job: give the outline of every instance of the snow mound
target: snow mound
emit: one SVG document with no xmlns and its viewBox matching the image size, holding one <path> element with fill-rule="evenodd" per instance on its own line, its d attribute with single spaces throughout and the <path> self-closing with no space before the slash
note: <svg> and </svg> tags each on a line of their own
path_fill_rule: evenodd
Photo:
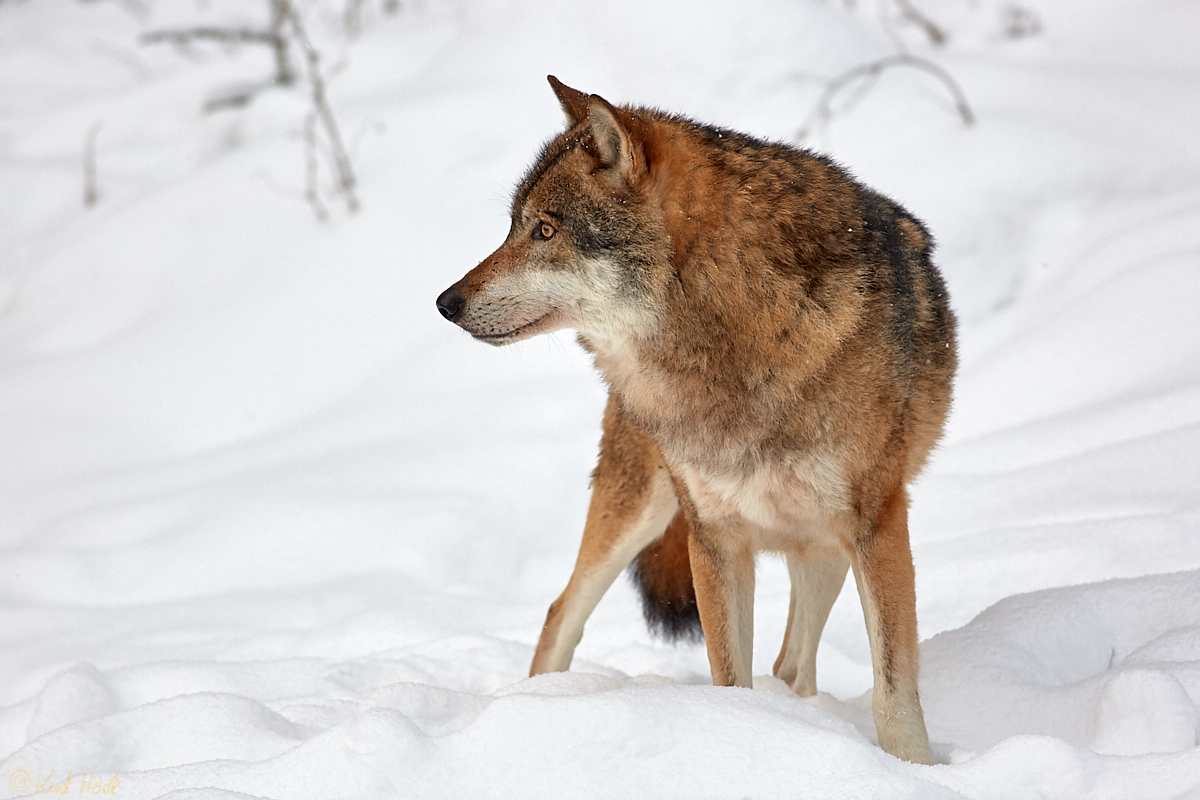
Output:
<svg viewBox="0 0 1200 800">
<path fill-rule="evenodd" d="M 1014 735 L 1035 734 L 1055 737 L 1069 744 L 1101 753 L 1126 756 L 1184 751 L 1196 747 L 1200 713 L 1200 570 L 1146 578 L 1115 580 L 1087 586 L 1051 589 L 1008 598 L 995 604 L 962 629 L 939 634 L 923 645 L 922 692 L 932 737 L 980 751 Z"/>
</svg>

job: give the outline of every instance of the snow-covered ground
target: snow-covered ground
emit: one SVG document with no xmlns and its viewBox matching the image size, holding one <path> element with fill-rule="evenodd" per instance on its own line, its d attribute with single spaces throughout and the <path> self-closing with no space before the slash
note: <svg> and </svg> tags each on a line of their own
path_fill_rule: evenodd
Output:
<svg viewBox="0 0 1200 800">
<path fill-rule="evenodd" d="M 357 215 L 327 196 L 330 220 L 319 224 L 304 199 L 304 88 L 262 91 L 248 106 L 205 114 L 204 102 L 272 72 L 265 47 L 138 45 L 150 29 L 264 21 L 266 2 L 0 0 L 0 798 L 57 790 L 131 798 L 531 797 L 1200 798 L 1200 4 L 1185 0 L 1012 3 L 927 0 L 916 3 L 950 38 L 937 48 L 893 4 L 795 0 L 537 3 L 532 0 L 412 0 L 392 14 L 366 1 L 361 36 L 339 34 L 341 3 L 303 4 L 360 181 Z M 524 678 L 546 607 L 567 581 L 581 530 L 604 393 L 586 358 L 566 333 L 494 351 L 440 320 L 432 300 L 503 239 L 509 188 L 562 119 L 544 75 L 617 101 L 651 104 L 767 137 L 792 140 L 818 99 L 823 79 L 902 47 L 945 68 L 962 87 L 979 121 L 964 128 L 942 83 L 920 69 L 891 69 L 811 140 L 929 222 L 963 327 L 957 402 L 946 441 L 914 491 L 912 529 L 923 651 L 922 696 L 938 766 L 902 764 L 873 746 L 868 645 L 851 587 L 833 609 L 819 661 L 820 697 L 805 703 L 769 676 L 787 612 L 787 573 L 775 559 L 760 559 L 754 691 L 711 687 L 703 647 L 665 645 L 647 636 L 632 587 L 620 580 L 592 617 L 571 673 Z M 94 132 L 99 202 L 83 208 L 83 153 Z"/>
</svg>

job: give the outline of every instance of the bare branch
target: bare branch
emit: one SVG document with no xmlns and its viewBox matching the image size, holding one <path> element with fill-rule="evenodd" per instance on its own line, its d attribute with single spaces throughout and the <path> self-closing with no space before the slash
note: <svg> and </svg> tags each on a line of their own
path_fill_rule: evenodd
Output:
<svg viewBox="0 0 1200 800">
<path fill-rule="evenodd" d="M 1012 39 L 1020 39 L 1038 34 L 1042 29 L 1041 19 L 1033 10 L 1016 5 L 1010 5 L 1002 11 L 1002 19 L 1005 30 L 1005 35 Z"/>
<path fill-rule="evenodd" d="M 304 53 L 304 75 L 307 80 L 312 110 L 306 116 L 303 129 L 305 152 L 306 197 L 319 219 L 328 219 L 328 212 L 320 197 L 318 182 L 318 168 L 322 156 L 326 156 L 332 170 L 336 191 L 343 195 L 349 212 L 357 212 L 356 178 L 334 114 L 328 100 L 327 85 L 336 69 L 322 71 L 320 54 L 310 39 L 294 0 L 266 0 L 270 14 L 269 31 L 235 27 L 199 27 L 149 32 L 140 38 L 143 44 L 170 43 L 182 46 L 197 41 L 262 44 L 271 46 L 275 57 L 275 75 L 273 81 L 236 85 L 222 89 L 207 100 L 203 108 L 208 112 L 245 106 L 265 88 L 295 84 L 298 76 L 289 56 L 291 44 L 296 44 Z M 346 11 L 347 25 L 357 25 L 362 8 L 362 0 L 347 0 Z M 398 4 L 384 3 L 389 11 Z M 319 134 L 323 134 L 324 142 L 318 142 Z"/>
<path fill-rule="evenodd" d="M 89 208 L 95 205 L 99 197 L 97 181 L 96 146 L 98 135 L 102 127 L 102 121 L 96 121 L 89 129 L 86 135 L 83 152 L 83 171 L 84 183 L 83 200 L 84 206 Z"/>
<path fill-rule="evenodd" d="M 305 116 L 304 127 L 305 163 L 305 197 L 313 209 L 319 221 L 323 222 L 328 219 L 328 213 L 319 195 L 318 182 L 318 166 L 316 132 L 316 117 L 315 112 L 311 112 Z"/>
<path fill-rule="evenodd" d="M 911 0 L 895 0 L 903 20 L 913 23 L 923 31 L 933 45 L 938 46 L 944 45 L 948 38 L 944 31 L 922 12 L 914 6 Z"/>
<path fill-rule="evenodd" d="M 222 110 L 243 107 L 247 106 L 261 90 L 271 87 L 273 83 L 268 83 L 234 85 L 221 88 L 206 100 L 203 106 L 204 113 L 211 113 Z"/>
<path fill-rule="evenodd" d="M 245 29 L 203 27 L 189 29 L 165 30 L 148 32 L 140 37 L 141 44 L 150 44 L 166 42 L 176 44 L 187 44 L 194 40 L 208 40 L 229 43 L 254 43 L 274 45 L 278 37 L 275 33 Z"/>
<path fill-rule="evenodd" d="M 833 102 L 839 93 L 848 87 L 863 81 L 872 81 L 886 70 L 897 67 L 907 67 L 919 70 L 935 77 L 945 86 L 952 96 L 958 113 L 965 126 L 972 126 L 975 121 L 975 116 L 962 89 L 949 73 L 932 61 L 904 53 L 899 53 L 857 66 L 828 81 L 813 111 L 797 135 L 802 141 L 809 135 L 814 125 L 825 125 L 834 117 Z"/>
<path fill-rule="evenodd" d="M 274 53 L 276 64 L 275 82 L 281 85 L 290 85 L 294 80 L 294 73 L 288 53 L 288 41 L 281 31 L 286 17 L 278 8 L 286 4 L 286 0 L 271 0 L 272 19 L 270 31 L 239 28 L 201 27 L 185 29 L 165 30 L 149 32 L 140 37 L 141 44 L 171 43 L 181 47 L 198 40 L 219 42 L 227 44 L 235 43 L 264 44 L 270 46 Z"/>
<path fill-rule="evenodd" d="M 320 55 L 308 37 L 299 15 L 290 0 L 273 0 L 281 6 L 295 38 L 300 44 L 305 54 L 306 71 L 310 86 L 314 112 L 321 122 L 331 149 L 339 188 L 345 197 L 348 210 L 354 213 L 359 208 L 355 192 L 356 180 L 333 114 L 326 97 L 326 85 L 320 69 Z"/>
<path fill-rule="evenodd" d="M 272 45 L 276 63 L 276 83 L 280 85 L 291 85 L 295 79 L 295 73 L 289 56 L 287 39 L 283 33 L 283 28 L 286 21 L 287 0 L 270 0 L 271 16 L 271 25 L 270 32 L 273 39 Z"/>
</svg>

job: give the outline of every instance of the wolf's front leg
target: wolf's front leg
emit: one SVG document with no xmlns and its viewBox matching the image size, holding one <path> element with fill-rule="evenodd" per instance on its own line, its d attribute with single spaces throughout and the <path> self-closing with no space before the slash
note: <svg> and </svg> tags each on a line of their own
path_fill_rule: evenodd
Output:
<svg viewBox="0 0 1200 800">
<path fill-rule="evenodd" d="M 833 605 L 842 587 L 849 568 L 849 561 L 843 556 L 814 560 L 802 560 L 797 555 L 788 554 L 787 564 L 791 582 L 791 598 L 787 625 L 781 650 L 774 666 L 774 674 L 803 698 L 816 695 L 816 654 L 821 634 Z"/>
<path fill-rule="evenodd" d="M 754 557 L 749 548 L 734 546 L 732 537 L 721 527 L 704 524 L 691 514 L 692 534 L 689 539 L 689 554 L 698 610 L 707 647 L 713 683 L 719 685 L 752 687 L 753 610 L 755 580 Z"/>
<path fill-rule="evenodd" d="M 915 579 L 907 526 L 907 493 L 901 486 L 883 502 L 872 520 L 861 520 L 852 562 L 864 613 L 870 643 L 874 674 L 873 713 L 880 747 L 895 756 L 915 763 L 932 764 L 932 759 L 918 691 L 919 649 L 915 601 Z"/>
<path fill-rule="evenodd" d="M 620 573 L 645 547 L 663 534 L 678 508 L 678 502 L 667 470 L 653 441 L 623 414 L 615 399 L 610 397 L 605 414 L 599 461 L 593 476 L 592 495 L 577 562 L 566 589 L 550 606 L 530 670 L 530 675 L 568 670 L 583 631 L 584 624 L 605 592 Z"/>
</svg>

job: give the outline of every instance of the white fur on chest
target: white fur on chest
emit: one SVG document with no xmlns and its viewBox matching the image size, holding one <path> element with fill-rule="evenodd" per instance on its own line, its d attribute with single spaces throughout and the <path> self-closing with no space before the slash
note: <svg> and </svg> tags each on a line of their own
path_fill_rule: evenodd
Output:
<svg viewBox="0 0 1200 800">
<path fill-rule="evenodd" d="M 799 542 L 819 546 L 833 544 L 824 521 L 846 510 L 849 504 L 849 487 L 843 471 L 829 456 L 806 453 L 793 455 L 748 469 L 713 469 L 684 464 L 677 467 L 701 519 L 745 531 L 751 538 L 750 545 L 755 549 L 787 549 Z"/>
<path fill-rule="evenodd" d="M 850 507 L 850 487 L 844 470 L 832 455 L 818 449 L 789 453 L 770 458 L 755 457 L 753 442 L 767 431 L 744 431 L 723 441 L 722 435 L 694 422 L 705 417 L 702 410 L 686 402 L 668 374 L 654 363 L 640 359 L 635 348 L 623 336 L 605 340 L 593 340 L 597 365 L 620 394 L 627 409 L 645 420 L 662 453 L 684 483 L 701 519 L 737 531 L 754 550 L 790 550 L 798 545 L 822 548 L 836 544 L 827 522 Z M 712 458 L 714 448 L 725 455 Z"/>
</svg>

